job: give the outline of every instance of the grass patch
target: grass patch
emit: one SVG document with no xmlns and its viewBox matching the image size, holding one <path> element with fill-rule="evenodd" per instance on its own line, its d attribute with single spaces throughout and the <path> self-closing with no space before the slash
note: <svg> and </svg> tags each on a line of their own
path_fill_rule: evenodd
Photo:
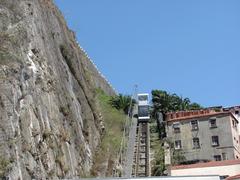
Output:
<svg viewBox="0 0 240 180">
<path fill-rule="evenodd" d="M 0 177 L 1 179 L 5 177 L 6 174 L 10 168 L 10 161 L 1 156 L 0 159 Z"/>
<path fill-rule="evenodd" d="M 99 107 L 103 117 L 105 128 L 105 132 L 102 138 L 102 141 L 99 150 L 96 154 L 92 173 L 94 177 L 95 175 L 96 177 L 97 173 L 101 171 L 103 167 L 103 165 L 107 160 L 108 162 L 108 170 L 106 173 L 107 176 L 111 176 L 113 163 L 117 158 L 118 153 L 121 145 L 121 141 L 123 133 L 123 127 L 125 122 L 126 116 L 123 111 L 120 111 L 114 108 L 110 105 L 110 102 L 111 96 L 107 96 L 102 90 L 98 89 L 97 91 L 96 89 L 96 97 L 99 104 Z"/>
<path fill-rule="evenodd" d="M 0 50 L 0 65 L 8 65 L 12 63 L 21 63 L 21 59 L 20 61 L 17 57 L 10 53 L 9 52 Z"/>
</svg>

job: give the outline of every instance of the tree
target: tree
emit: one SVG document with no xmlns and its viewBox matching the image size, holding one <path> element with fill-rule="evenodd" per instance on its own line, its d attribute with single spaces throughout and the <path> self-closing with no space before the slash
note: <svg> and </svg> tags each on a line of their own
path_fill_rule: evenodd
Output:
<svg viewBox="0 0 240 180">
<path fill-rule="evenodd" d="M 190 101 L 191 102 L 189 98 L 183 98 L 181 97 L 180 107 L 179 110 L 184 111 L 184 110 L 188 110 L 190 105 Z"/>
<path fill-rule="evenodd" d="M 159 114 L 160 113 L 162 114 L 163 120 L 164 121 L 165 119 L 166 113 L 171 112 L 181 111 L 192 110 L 200 109 L 202 108 L 199 104 L 195 103 L 191 103 L 190 99 L 188 98 L 183 98 L 182 96 L 178 96 L 176 93 L 172 94 L 162 90 L 153 90 L 152 93 L 152 99 L 153 107 L 152 114 L 152 118 L 158 120 Z M 164 138 L 165 134 L 165 126 L 164 122 L 162 122 L 157 121 L 158 125 L 159 132 L 159 136 L 161 139 Z"/>
<path fill-rule="evenodd" d="M 170 98 L 169 94 L 165 91 L 159 90 L 153 90 L 152 93 L 153 110 L 152 113 L 153 117 L 157 118 L 157 112 L 161 112 L 161 113 L 165 114 L 169 111 L 170 107 Z"/>
<path fill-rule="evenodd" d="M 202 108 L 199 104 L 195 103 L 191 103 L 190 99 L 188 98 L 184 98 L 175 94 L 171 94 L 165 91 L 161 90 L 153 90 L 152 93 L 153 111 L 153 117 L 156 117 L 156 113 L 159 112 L 163 113 L 164 116 L 167 112 L 183 111 L 188 110 L 202 109 L 200 108 Z"/>
<path fill-rule="evenodd" d="M 189 109 L 192 110 L 196 110 L 204 108 L 203 107 L 197 103 L 192 103 L 191 105 L 190 103 Z"/>
<path fill-rule="evenodd" d="M 130 106 L 131 106 L 130 113 L 132 110 L 133 106 L 136 102 L 135 100 L 130 97 L 132 96 L 126 95 L 119 94 L 119 95 L 111 97 L 110 102 L 111 105 L 115 108 L 119 110 L 123 110 L 125 114 L 128 114 Z"/>
<path fill-rule="evenodd" d="M 165 157 L 164 150 L 161 146 L 155 154 L 154 157 L 154 163 L 152 171 L 153 176 L 160 176 L 165 175 L 164 172 L 166 170 L 165 163 Z"/>
<path fill-rule="evenodd" d="M 186 156 L 185 158 L 184 154 L 182 150 L 175 150 L 173 147 L 172 149 L 171 164 L 174 165 L 178 165 L 184 162 L 185 160 L 186 162 Z"/>
</svg>

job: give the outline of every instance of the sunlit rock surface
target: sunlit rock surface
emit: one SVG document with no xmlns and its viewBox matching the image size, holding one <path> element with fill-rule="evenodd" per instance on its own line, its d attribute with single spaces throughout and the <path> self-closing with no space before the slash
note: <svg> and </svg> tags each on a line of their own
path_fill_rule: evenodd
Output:
<svg viewBox="0 0 240 180">
<path fill-rule="evenodd" d="M 93 162 L 92 159 L 100 140 L 101 134 L 99 111 L 94 98 L 96 88 L 102 88 L 109 96 L 115 93 L 111 87 L 99 73 L 95 67 L 76 42 L 74 33 L 68 29 L 62 16 L 51 0 L 0 0 L 0 151 L 1 161 L 7 164 L 5 171 L 10 179 L 56 179 L 88 176 L 90 170 Z"/>
</svg>

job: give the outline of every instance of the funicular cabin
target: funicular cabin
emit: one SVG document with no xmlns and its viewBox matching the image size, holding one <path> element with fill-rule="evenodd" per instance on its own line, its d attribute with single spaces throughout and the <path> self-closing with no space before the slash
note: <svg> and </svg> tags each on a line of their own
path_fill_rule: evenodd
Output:
<svg viewBox="0 0 240 180">
<path fill-rule="evenodd" d="M 138 122 L 148 122 L 150 120 L 149 105 L 149 94 L 145 93 L 146 94 L 138 94 Z"/>
</svg>

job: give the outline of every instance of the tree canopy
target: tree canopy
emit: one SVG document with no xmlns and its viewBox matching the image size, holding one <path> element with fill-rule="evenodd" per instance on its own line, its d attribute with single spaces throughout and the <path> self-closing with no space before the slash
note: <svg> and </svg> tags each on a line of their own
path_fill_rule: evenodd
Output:
<svg viewBox="0 0 240 180">
<path fill-rule="evenodd" d="M 128 114 L 130 106 L 131 106 L 131 102 L 132 104 L 132 105 L 131 109 L 136 102 L 135 100 L 130 97 L 132 96 L 120 94 L 111 98 L 110 103 L 113 107 L 119 110 L 123 110 L 125 114 Z"/>
<path fill-rule="evenodd" d="M 193 110 L 202 109 L 202 106 L 197 103 L 194 102 L 192 103 L 189 98 L 183 98 L 182 96 L 178 96 L 178 95 L 174 93 L 173 94 L 166 92 L 168 91 L 160 90 L 153 90 L 152 93 L 153 111 L 153 116 L 155 116 L 157 112 L 161 112 L 161 113 L 165 114 L 168 112 L 182 111 L 189 110 Z"/>
</svg>

